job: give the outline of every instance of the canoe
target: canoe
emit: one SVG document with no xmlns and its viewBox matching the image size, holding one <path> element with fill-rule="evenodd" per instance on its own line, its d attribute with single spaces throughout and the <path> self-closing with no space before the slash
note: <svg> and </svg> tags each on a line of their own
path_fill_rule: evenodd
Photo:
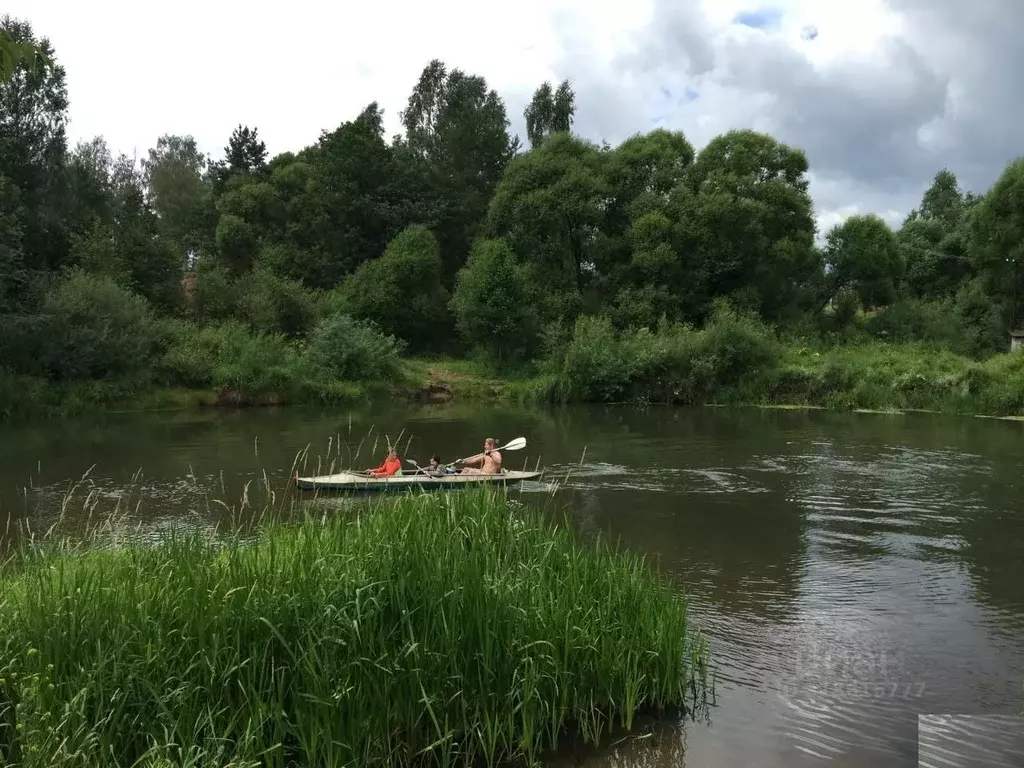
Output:
<svg viewBox="0 0 1024 768">
<path fill-rule="evenodd" d="M 543 472 L 535 471 L 504 471 L 500 474 L 488 475 L 447 475 L 440 477 L 412 473 L 388 477 L 372 477 L 351 472 L 342 472 L 334 474 L 308 477 L 295 477 L 297 488 L 305 490 L 357 491 L 435 490 L 493 485 L 498 486 L 539 478 Z"/>
</svg>

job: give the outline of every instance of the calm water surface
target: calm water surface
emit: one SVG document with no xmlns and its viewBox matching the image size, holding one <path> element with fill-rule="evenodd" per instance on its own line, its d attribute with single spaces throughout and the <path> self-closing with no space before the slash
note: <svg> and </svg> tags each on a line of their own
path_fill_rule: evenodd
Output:
<svg viewBox="0 0 1024 768">
<path fill-rule="evenodd" d="M 716 699 L 705 719 L 646 723 L 639 734 L 599 750 L 570 750 L 552 760 L 558 766 L 917 766 L 919 715 L 946 716 L 926 719 L 920 730 L 936 765 L 982 764 L 967 747 L 987 731 L 997 734 L 1006 765 L 1024 765 L 1024 721 L 1011 718 L 1024 703 L 1024 424 L 958 418 L 704 409 L 567 409 L 547 411 L 455 406 L 434 409 L 389 405 L 350 412 L 298 410 L 134 415 L 0 430 L 0 532 L 6 517 L 26 517 L 37 531 L 56 522 L 69 486 L 90 471 L 63 510 L 66 524 L 81 525 L 85 495 L 107 510 L 119 499 L 131 520 L 151 532 L 176 522 L 210 526 L 257 489 L 263 475 L 280 488 L 297 453 L 308 448 L 307 469 L 341 442 L 345 460 L 371 427 L 412 440 L 407 455 L 424 462 L 435 450 L 448 459 L 473 453 L 483 436 L 528 437 L 529 450 L 505 457 L 510 468 L 539 461 L 561 485 L 552 498 L 570 509 L 582 534 L 609 534 L 631 549 L 647 554 L 691 593 L 691 612 L 709 637 L 716 667 Z M 523 498 L 547 502 L 551 485 L 536 483 L 522 489 Z M 377 464 L 381 450 L 371 457 L 372 437 L 361 446 L 359 465 Z"/>
</svg>

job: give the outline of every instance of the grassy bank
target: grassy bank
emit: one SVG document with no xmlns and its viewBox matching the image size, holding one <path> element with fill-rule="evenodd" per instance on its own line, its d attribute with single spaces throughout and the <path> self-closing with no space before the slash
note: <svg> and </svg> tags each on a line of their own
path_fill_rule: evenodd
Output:
<svg viewBox="0 0 1024 768">
<path fill-rule="evenodd" d="M 806 406 L 839 409 L 917 409 L 1009 417 L 1024 413 L 1024 354 L 1000 354 L 978 361 L 932 342 L 885 342 L 863 334 L 839 340 L 783 333 L 744 316 L 723 310 L 702 328 L 668 324 L 652 330 L 618 331 L 603 317 L 583 317 L 538 362 L 503 371 L 477 360 L 403 357 L 393 340 L 341 316 L 324 324 L 309 347 L 279 337 L 253 334 L 235 325 L 199 329 L 191 326 L 175 326 L 167 352 L 148 370 L 109 379 L 58 381 L 0 371 L 0 420 L 71 416 L 95 410 L 328 403 L 350 403 L 386 397 L 432 403 L 453 401 L 535 403 L 610 402 L 737 405 Z"/>
<path fill-rule="evenodd" d="M 6 765 L 296 765 L 453 764 L 532 758 L 572 728 L 592 742 L 615 720 L 628 726 L 638 709 L 681 705 L 688 692 L 702 691 L 707 651 L 687 623 L 685 602 L 636 557 L 601 546 L 586 548 L 527 509 L 510 509 L 503 496 L 479 494 L 409 498 L 383 503 L 352 521 L 336 516 L 266 529 L 254 541 L 214 541 L 184 534 L 148 546 L 37 548 L 24 552 L 5 568 L 0 608 L 0 763 Z"/>
<path fill-rule="evenodd" d="M 1018 415 L 1024 412 L 1024 354 L 998 354 L 981 362 L 924 342 L 887 342 L 863 339 L 835 343 L 780 336 L 774 330 L 749 319 L 725 311 L 701 329 L 670 324 L 655 330 L 617 331 L 603 318 L 582 318 L 565 344 L 554 352 L 533 377 L 521 377 L 501 386 L 483 367 L 469 363 L 417 363 L 422 380 L 445 381 L 454 399 L 488 393 L 493 397 L 520 401 L 744 405 L 807 406 L 838 409 L 920 409 L 963 414 Z"/>
</svg>

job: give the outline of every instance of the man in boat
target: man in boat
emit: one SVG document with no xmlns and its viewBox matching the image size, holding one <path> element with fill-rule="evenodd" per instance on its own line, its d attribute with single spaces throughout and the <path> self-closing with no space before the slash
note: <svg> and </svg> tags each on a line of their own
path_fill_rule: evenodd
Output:
<svg viewBox="0 0 1024 768">
<path fill-rule="evenodd" d="M 474 474 L 497 474 L 501 472 L 501 466 L 502 458 L 501 454 L 497 449 L 497 441 L 493 438 L 487 438 L 484 443 L 483 452 L 476 456 L 466 459 L 463 463 L 467 465 L 462 471 L 463 475 Z"/>
<path fill-rule="evenodd" d="M 382 464 L 377 468 L 369 470 L 369 474 L 374 477 L 386 477 L 393 476 L 401 470 L 401 462 L 398 457 L 396 449 L 392 447 L 389 450 L 387 456 Z"/>
</svg>

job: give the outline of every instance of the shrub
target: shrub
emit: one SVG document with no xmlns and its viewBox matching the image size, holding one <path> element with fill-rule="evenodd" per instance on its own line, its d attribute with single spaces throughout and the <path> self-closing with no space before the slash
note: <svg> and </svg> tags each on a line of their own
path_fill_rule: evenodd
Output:
<svg viewBox="0 0 1024 768">
<path fill-rule="evenodd" d="M 307 365 L 314 374 L 329 378 L 354 381 L 363 380 L 383 380 L 396 375 L 404 344 L 393 336 L 383 334 L 372 324 L 356 320 L 349 315 L 339 314 L 322 319 L 311 336 L 305 353 Z"/>
<path fill-rule="evenodd" d="M 560 396 L 566 400 L 611 401 L 639 398 L 681 402 L 698 402 L 723 390 L 736 387 L 742 379 L 774 367 L 780 358 L 780 348 L 766 327 L 751 316 L 738 314 L 724 305 L 718 307 L 706 327 L 700 331 L 675 323 L 663 323 L 653 330 L 647 328 L 617 332 L 608 317 L 582 317 L 577 320 L 572 337 L 560 360 L 549 365 L 558 372 Z"/>
<path fill-rule="evenodd" d="M 299 387 L 300 364 L 298 354 L 281 334 L 252 334 L 242 323 L 230 322 L 221 325 L 202 327 L 183 322 L 176 329 L 175 336 L 161 362 L 159 369 L 166 383 L 179 386 L 198 388 L 212 387 L 236 392 L 246 400 L 273 394 L 283 397 L 292 393 Z"/>
<path fill-rule="evenodd" d="M 148 368 L 156 352 L 156 329 L 149 305 L 143 298 L 121 287 L 110 278 L 90 275 L 76 270 L 71 273 L 45 302 L 43 312 L 45 316 L 42 345 L 42 359 L 47 370 L 56 378 L 77 379 L 113 377 L 134 373 Z"/>
</svg>

